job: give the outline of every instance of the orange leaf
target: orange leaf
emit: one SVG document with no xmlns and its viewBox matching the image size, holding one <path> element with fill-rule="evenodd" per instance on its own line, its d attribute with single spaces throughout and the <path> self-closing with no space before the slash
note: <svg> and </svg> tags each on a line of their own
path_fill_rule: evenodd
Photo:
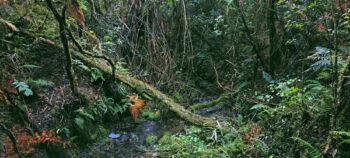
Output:
<svg viewBox="0 0 350 158">
<path fill-rule="evenodd" d="M 138 107 L 137 107 L 133 105 L 131 106 L 130 107 L 130 112 L 134 120 L 135 121 L 136 121 L 139 115 L 139 111 Z"/>
<path fill-rule="evenodd" d="M 139 99 L 138 95 L 131 95 L 133 96 L 129 96 L 129 98 L 133 103 L 130 107 L 129 109 L 132 116 L 134 120 L 135 121 L 136 121 L 139 115 L 139 108 L 140 110 L 143 106 L 144 108 L 144 100 L 140 99 Z"/>
</svg>

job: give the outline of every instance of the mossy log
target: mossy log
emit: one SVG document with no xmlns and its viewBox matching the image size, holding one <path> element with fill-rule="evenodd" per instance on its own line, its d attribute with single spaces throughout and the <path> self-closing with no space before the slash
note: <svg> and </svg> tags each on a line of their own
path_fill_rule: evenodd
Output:
<svg viewBox="0 0 350 158">
<path fill-rule="evenodd" d="M 230 93 L 225 93 L 219 97 L 218 98 L 208 102 L 198 103 L 191 106 L 190 109 L 193 111 L 199 109 L 211 107 L 219 104 L 226 101 L 230 98 Z"/>
<path fill-rule="evenodd" d="M 185 120 L 197 125 L 203 126 L 216 127 L 218 122 L 214 119 L 206 117 L 193 113 L 188 110 L 187 111 L 184 107 L 177 103 L 171 98 L 165 94 L 161 92 L 154 87 L 127 74 L 121 73 L 117 71 L 116 73 L 115 71 L 115 78 L 131 87 L 137 91 L 141 93 L 146 93 L 151 96 L 161 101 L 172 111 Z M 73 56 L 81 60 L 89 65 L 99 68 L 102 71 L 107 74 L 112 75 L 112 71 L 110 66 L 104 61 L 100 59 L 93 58 L 77 52 L 73 52 Z"/>
<path fill-rule="evenodd" d="M 140 93 L 146 93 L 154 98 L 159 100 L 164 103 L 164 105 L 183 119 L 196 125 L 209 127 L 226 129 L 226 123 L 215 120 L 216 119 L 206 117 L 193 113 L 174 101 L 174 100 L 154 87 L 127 74 L 116 71 L 114 75 L 115 78 L 131 87 Z M 113 72 L 107 61 L 102 59 L 93 57 L 86 54 L 82 54 L 81 52 L 72 50 L 73 57 L 77 58 L 89 65 L 98 68 L 103 72 L 112 76 Z M 14 32 L 20 33 L 25 36 L 28 36 L 53 47 L 59 50 L 63 51 L 63 47 L 48 39 L 45 39 L 37 36 L 24 30 L 19 29 L 14 25 L 8 21 L 4 20 L 0 18 L 0 23 L 4 24 L 7 28 Z"/>
</svg>

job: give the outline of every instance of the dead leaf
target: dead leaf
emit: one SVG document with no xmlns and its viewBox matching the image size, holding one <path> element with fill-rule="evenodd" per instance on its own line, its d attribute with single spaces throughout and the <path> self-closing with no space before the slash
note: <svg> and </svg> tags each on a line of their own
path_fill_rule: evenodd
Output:
<svg viewBox="0 0 350 158">
<path fill-rule="evenodd" d="M 131 95 L 133 96 L 129 96 L 129 98 L 133 103 L 129 108 L 131 114 L 134 120 L 135 121 L 136 121 L 139 115 L 139 108 L 140 110 L 143 106 L 144 108 L 144 100 L 138 98 L 140 97 L 137 95 Z"/>
</svg>

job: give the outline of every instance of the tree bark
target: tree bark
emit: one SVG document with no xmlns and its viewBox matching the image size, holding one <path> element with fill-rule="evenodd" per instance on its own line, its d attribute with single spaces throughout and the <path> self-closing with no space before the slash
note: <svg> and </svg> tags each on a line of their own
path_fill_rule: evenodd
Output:
<svg viewBox="0 0 350 158">
<path fill-rule="evenodd" d="M 276 70 L 280 64 L 280 55 L 278 51 L 276 51 L 276 46 L 275 48 L 276 41 L 275 43 L 276 30 L 275 23 L 276 17 L 276 13 L 275 0 L 271 0 L 267 3 L 269 3 L 268 9 L 269 9 L 268 15 L 267 22 L 269 26 L 269 47 L 270 45 L 269 53 L 270 69 L 269 69 L 272 76 L 274 76 Z"/>
</svg>

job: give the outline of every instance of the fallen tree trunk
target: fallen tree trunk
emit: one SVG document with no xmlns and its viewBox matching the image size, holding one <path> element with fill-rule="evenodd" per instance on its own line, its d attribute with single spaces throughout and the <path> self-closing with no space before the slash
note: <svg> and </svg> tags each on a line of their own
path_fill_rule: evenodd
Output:
<svg viewBox="0 0 350 158">
<path fill-rule="evenodd" d="M 170 110 L 174 112 L 180 117 L 187 121 L 192 123 L 196 125 L 203 126 L 226 129 L 226 125 L 222 122 L 220 122 L 212 118 L 205 117 L 191 112 L 185 109 L 184 107 L 177 103 L 171 98 L 154 87 L 127 74 L 122 73 L 118 72 L 115 72 L 114 77 L 118 80 L 126 84 L 134 89 L 140 93 L 145 93 L 163 102 L 165 106 L 167 106 Z M 104 60 L 78 52 L 80 51 L 73 51 L 72 49 L 72 54 L 74 57 L 79 59 L 91 66 L 97 67 L 98 68 L 105 73 L 110 75 L 114 74 L 111 68 Z M 50 40 L 35 36 L 35 35 L 26 31 L 19 29 L 9 21 L 4 20 L 0 18 L 0 22 L 13 32 L 16 32 L 35 39 L 41 42 L 49 45 L 63 52 L 63 48 L 54 42 Z"/>
<path fill-rule="evenodd" d="M 193 105 L 189 108 L 193 111 L 199 109 L 211 107 L 219 104 L 220 103 L 227 101 L 229 98 L 230 100 L 230 93 L 226 93 L 222 95 L 216 99 L 212 100 L 213 101 L 198 103 Z"/>
<path fill-rule="evenodd" d="M 218 122 L 214 119 L 206 117 L 193 113 L 188 110 L 187 110 L 182 106 L 166 95 L 158 90 L 154 87 L 146 83 L 128 75 L 116 71 L 115 74 L 115 78 L 131 87 L 140 93 L 146 93 L 151 96 L 161 101 L 172 111 L 185 120 L 197 125 L 203 126 L 216 127 Z M 112 75 L 112 71 L 109 65 L 103 61 L 99 59 L 93 58 L 77 52 L 73 52 L 73 56 L 74 56 L 80 59 L 84 62 L 90 65 L 98 68 L 102 71 L 107 74 Z"/>
</svg>

